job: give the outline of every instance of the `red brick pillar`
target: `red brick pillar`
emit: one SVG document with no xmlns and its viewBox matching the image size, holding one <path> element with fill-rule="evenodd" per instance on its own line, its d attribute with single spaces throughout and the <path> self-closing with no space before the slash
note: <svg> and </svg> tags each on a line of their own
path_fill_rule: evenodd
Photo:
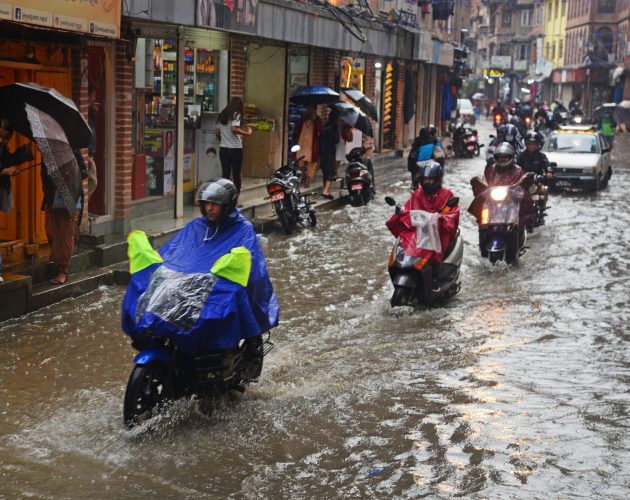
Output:
<svg viewBox="0 0 630 500">
<path fill-rule="evenodd" d="M 235 36 L 231 38 L 230 47 L 230 86 L 229 97 L 239 97 L 244 98 L 244 94 L 246 73 L 246 40 L 241 37 Z"/>
<path fill-rule="evenodd" d="M 116 42 L 114 58 L 114 80 L 115 94 L 114 98 L 115 120 L 114 146 L 115 150 L 114 208 L 113 213 L 115 220 L 124 220 L 123 231 L 128 232 L 131 215 L 131 194 L 133 161 L 132 138 L 132 105 L 133 83 L 133 63 L 127 60 L 125 42 Z"/>
<path fill-rule="evenodd" d="M 325 49 L 317 48 L 312 47 L 310 51 L 309 60 L 309 85 L 327 85 L 326 78 L 326 53 Z"/>
</svg>

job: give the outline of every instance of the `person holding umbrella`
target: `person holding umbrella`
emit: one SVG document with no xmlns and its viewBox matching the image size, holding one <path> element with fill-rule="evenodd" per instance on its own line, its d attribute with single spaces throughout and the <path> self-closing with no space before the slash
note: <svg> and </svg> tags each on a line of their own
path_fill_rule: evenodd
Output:
<svg viewBox="0 0 630 500">
<path fill-rule="evenodd" d="M 5 118 L 0 118 L 0 211 L 10 212 L 13 208 L 13 201 L 11 177 L 16 174 L 18 165 L 33 159 L 30 144 L 22 146 L 12 153 L 8 152 L 8 144 L 13 134 L 13 126 L 9 120 Z M 0 253 L 0 273 L 3 268 L 2 257 Z M 0 274 L 0 283 L 5 280 Z"/>
<path fill-rule="evenodd" d="M 319 149 L 320 135 L 322 127 L 322 120 L 317 114 L 315 104 L 309 104 L 306 111 L 297 124 L 294 131 L 293 140 L 293 144 L 299 144 L 302 158 L 299 163 L 302 166 L 306 165 L 306 171 L 303 180 L 303 187 L 308 188 L 314 176 L 317 163 L 319 159 Z"/>
<path fill-rule="evenodd" d="M 341 142 L 339 130 L 338 117 L 337 113 L 330 111 L 327 123 L 323 127 L 320 134 L 320 144 L 319 149 L 320 155 L 319 162 L 323 177 L 324 185 L 322 192 L 322 197 L 332 200 L 333 196 L 330 192 L 332 182 L 336 177 L 336 155 L 337 145 Z"/>
</svg>

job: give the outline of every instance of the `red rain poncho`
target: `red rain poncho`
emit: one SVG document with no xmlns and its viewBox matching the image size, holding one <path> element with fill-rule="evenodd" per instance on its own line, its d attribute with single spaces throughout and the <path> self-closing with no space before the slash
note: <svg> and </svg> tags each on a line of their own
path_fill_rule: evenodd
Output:
<svg viewBox="0 0 630 500">
<path fill-rule="evenodd" d="M 453 197 L 453 193 L 447 188 L 439 188 L 435 194 L 427 194 L 419 187 L 405 204 L 400 214 L 394 214 L 385 224 L 395 237 L 400 237 L 405 252 L 409 255 L 429 259 L 437 262 L 441 262 L 450 243 L 455 239 L 459 221 L 460 212 L 459 207 L 447 208 L 446 204 Z M 416 228 L 412 225 L 410 210 L 422 210 L 432 213 L 439 213 L 438 226 L 442 251 L 438 253 L 433 251 L 416 248 Z"/>
</svg>

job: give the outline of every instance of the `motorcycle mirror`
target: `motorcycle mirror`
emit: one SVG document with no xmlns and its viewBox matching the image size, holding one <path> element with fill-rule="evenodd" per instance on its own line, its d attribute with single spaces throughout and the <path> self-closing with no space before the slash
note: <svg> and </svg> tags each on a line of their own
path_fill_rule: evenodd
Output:
<svg viewBox="0 0 630 500">
<path fill-rule="evenodd" d="M 390 196 L 386 196 L 385 199 L 384 199 L 387 204 L 391 206 L 395 206 L 396 205 L 396 201 L 391 197 Z"/>
<path fill-rule="evenodd" d="M 298 152 L 301 148 L 299 144 L 295 144 L 291 149 L 290 151 L 293 153 L 294 153 Z"/>
<path fill-rule="evenodd" d="M 492 139 L 495 139 L 496 137 L 496 136 L 492 134 L 491 133 L 489 137 Z"/>
<path fill-rule="evenodd" d="M 458 205 L 459 201 L 459 197 L 454 197 L 450 199 L 449 199 L 446 205 L 450 208 L 452 208 Z"/>
</svg>

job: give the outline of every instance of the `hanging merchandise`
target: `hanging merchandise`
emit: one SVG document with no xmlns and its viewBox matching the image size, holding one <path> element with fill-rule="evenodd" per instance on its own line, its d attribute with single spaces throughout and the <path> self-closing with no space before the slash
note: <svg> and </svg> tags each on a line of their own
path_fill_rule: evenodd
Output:
<svg viewBox="0 0 630 500">
<path fill-rule="evenodd" d="M 383 149 L 393 149 L 394 145 L 394 133 L 393 121 L 394 99 L 394 67 L 391 63 L 387 63 L 385 70 L 385 75 L 383 89 L 383 122 L 382 126 L 383 138 Z"/>
<path fill-rule="evenodd" d="M 433 20 L 447 20 L 450 16 L 454 15 L 454 6 L 455 2 L 452 0 L 433 0 L 432 5 L 433 16 Z"/>
</svg>

